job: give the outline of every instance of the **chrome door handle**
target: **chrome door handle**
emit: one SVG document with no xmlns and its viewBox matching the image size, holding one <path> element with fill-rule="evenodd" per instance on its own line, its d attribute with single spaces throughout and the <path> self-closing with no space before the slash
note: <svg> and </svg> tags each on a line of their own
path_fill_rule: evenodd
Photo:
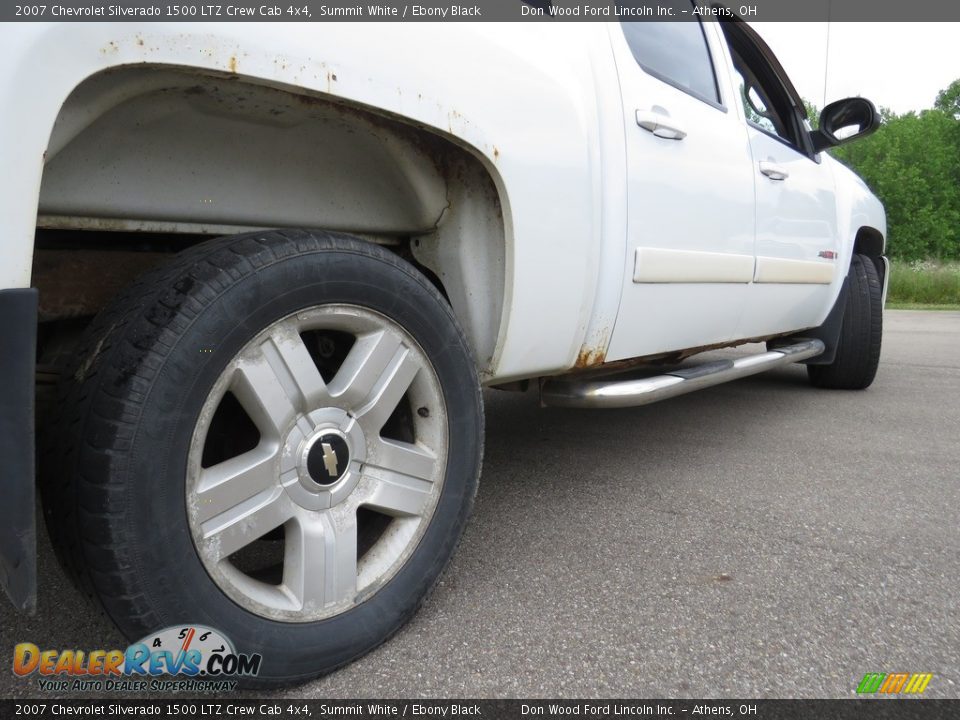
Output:
<svg viewBox="0 0 960 720">
<path fill-rule="evenodd" d="M 760 172 L 772 180 L 779 181 L 783 181 L 789 177 L 789 173 L 785 168 L 770 161 L 759 161 L 759 168 Z"/>
<path fill-rule="evenodd" d="M 681 140 L 686 136 L 686 132 L 682 128 L 673 118 L 663 112 L 659 112 L 656 110 L 638 110 L 636 112 L 636 122 L 642 128 L 654 134 L 655 136 L 667 139 Z"/>
</svg>

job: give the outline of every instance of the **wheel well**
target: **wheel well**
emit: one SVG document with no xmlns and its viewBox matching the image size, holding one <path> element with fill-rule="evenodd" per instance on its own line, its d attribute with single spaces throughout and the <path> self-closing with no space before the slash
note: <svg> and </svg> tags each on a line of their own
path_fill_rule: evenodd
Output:
<svg viewBox="0 0 960 720">
<path fill-rule="evenodd" d="M 112 253 L 169 252 L 208 238 L 254 229 L 294 227 L 344 231 L 386 246 L 421 266 L 450 301 L 469 338 L 480 366 L 494 355 L 502 313 L 506 246 L 500 197 L 491 174 L 479 155 L 449 137 L 389 115 L 316 93 L 246 81 L 232 75 L 160 66 L 130 66 L 101 72 L 80 84 L 63 104 L 50 140 L 40 193 L 34 283 L 41 291 L 41 316 L 47 320 L 95 313 L 117 287 L 104 288 L 96 266 L 121 257 Z M 146 263 L 142 256 L 117 263 L 108 277 L 114 285 L 131 281 Z"/>
<path fill-rule="evenodd" d="M 864 226 L 859 229 L 856 236 L 854 246 L 854 253 L 866 255 L 872 257 L 878 257 L 883 255 L 885 244 L 884 239 L 880 232 L 873 228 Z"/>
<path fill-rule="evenodd" d="M 885 240 L 882 234 L 874 228 L 864 226 L 859 229 L 856 236 L 853 249 L 853 254 L 858 254 L 865 255 L 871 258 L 880 278 L 883 284 L 886 267 L 882 259 L 885 248 Z"/>
</svg>

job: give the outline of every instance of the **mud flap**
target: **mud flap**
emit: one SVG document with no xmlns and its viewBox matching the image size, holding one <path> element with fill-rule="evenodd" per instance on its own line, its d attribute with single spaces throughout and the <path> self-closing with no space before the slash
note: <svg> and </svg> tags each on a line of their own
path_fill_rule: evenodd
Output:
<svg viewBox="0 0 960 720">
<path fill-rule="evenodd" d="M 810 365 L 829 365 L 834 361 L 836 354 L 849 285 L 849 278 L 844 278 L 840 291 L 833 307 L 822 325 L 818 327 L 802 331 L 793 335 L 778 338 L 767 343 L 768 348 L 772 350 L 778 347 L 794 343 L 801 339 L 817 339 L 822 341 L 826 348 L 823 353 L 801 362 Z"/>
<path fill-rule="evenodd" d="M 38 292 L 30 288 L 0 290 L 0 438 L 0 583 L 17 609 L 33 613 L 36 606 L 36 552 L 34 420 L 36 339 Z"/>
</svg>

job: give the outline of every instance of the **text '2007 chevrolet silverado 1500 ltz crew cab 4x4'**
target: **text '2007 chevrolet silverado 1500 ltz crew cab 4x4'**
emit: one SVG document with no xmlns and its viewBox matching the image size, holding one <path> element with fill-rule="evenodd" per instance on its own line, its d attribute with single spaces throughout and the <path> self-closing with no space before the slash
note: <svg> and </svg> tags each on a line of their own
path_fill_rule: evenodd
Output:
<svg viewBox="0 0 960 720">
<path fill-rule="evenodd" d="M 602 408 L 644 404 L 791 362 L 806 362 L 813 386 L 851 389 L 869 386 L 877 369 L 886 268 L 884 209 L 863 183 L 824 151 L 877 128 L 875 107 L 859 97 L 829 104 L 812 131 L 801 100 L 771 51 L 745 22 L 704 19 L 665 23 L 503 24 L 386 27 L 123 24 L 25 25 L 5 37 L 0 103 L 0 144 L 5 162 L 0 308 L 3 329 L 0 540 L 2 580 L 14 603 L 27 611 L 35 604 L 34 413 L 36 417 L 36 480 L 49 534 L 62 562 L 86 594 L 131 639 L 186 620 L 218 629 L 243 651 L 263 654 L 259 683 L 297 682 L 329 671 L 371 650 L 409 619 L 441 574 L 458 541 L 476 492 L 483 445 L 482 387 L 537 390 L 544 405 Z M 699 351 L 764 341 L 767 351 L 696 364 Z"/>
</svg>

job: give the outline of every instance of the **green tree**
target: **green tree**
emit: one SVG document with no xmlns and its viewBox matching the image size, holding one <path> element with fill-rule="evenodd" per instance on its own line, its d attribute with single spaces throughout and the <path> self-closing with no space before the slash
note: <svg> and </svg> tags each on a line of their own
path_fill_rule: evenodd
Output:
<svg viewBox="0 0 960 720">
<path fill-rule="evenodd" d="M 888 252 L 895 257 L 911 260 L 931 258 L 960 259 L 960 79 L 939 93 L 933 109 L 899 115 L 886 108 L 880 108 L 882 126 L 871 136 L 831 150 L 831 154 L 859 174 L 881 200 L 886 208 L 888 225 Z M 817 117 L 816 108 L 810 103 L 805 103 L 812 120 Z"/>
<path fill-rule="evenodd" d="M 950 115 L 956 120 L 960 120 L 960 78 L 945 89 L 938 93 L 934 106 L 937 109 Z"/>
</svg>

